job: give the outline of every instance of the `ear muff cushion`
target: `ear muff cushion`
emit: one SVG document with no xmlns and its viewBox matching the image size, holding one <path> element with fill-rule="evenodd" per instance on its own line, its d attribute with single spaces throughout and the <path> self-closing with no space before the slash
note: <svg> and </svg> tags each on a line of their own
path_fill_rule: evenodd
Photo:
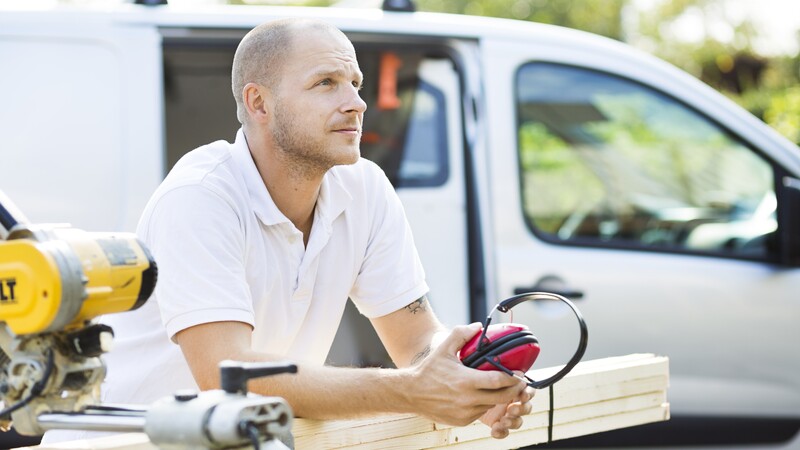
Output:
<svg viewBox="0 0 800 450">
<path fill-rule="evenodd" d="M 483 352 L 482 356 L 468 366 L 480 370 L 497 370 L 496 366 L 488 362 L 488 360 L 493 360 L 510 370 L 518 370 L 523 372 L 527 372 L 536 360 L 540 351 L 537 338 L 531 334 L 524 336 L 520 336 L 501 345 L 494 347 L 490 352 Z"/>
<path fill-rule="evenodd" d="M 512 348 L 517 345 L 521 345 L 527 343 L 520 340 L 530 336 L 534 342 L 538 343 L 538 341 L 529 330 L 521 330 L 501 337 L 496 340 L 491 342 L 482 349 L 478 350 L 462 359 L 463 364 L 474 368 L 473 365 L 487 355 L 492 354 L 498 349 L 511 343 L 520 339 L 519 343 L 503 348 Z"/>
</svg>

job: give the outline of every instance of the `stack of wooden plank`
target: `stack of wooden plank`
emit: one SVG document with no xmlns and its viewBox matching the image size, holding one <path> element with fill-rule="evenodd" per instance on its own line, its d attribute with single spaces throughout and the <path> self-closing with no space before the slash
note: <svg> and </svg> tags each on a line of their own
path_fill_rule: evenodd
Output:
<svg viewBox="0 0 800 450">
<path fill-rule="evenodd" d="M 538 391 L 534 399 L 532 412 L 523 418 L 523 426 L 501 441 L 491 438 L 489 428 L 479 422 L 463 427 L 445 426 L 414 415 L 394 415 L 352 420 L 323 421 L 296 419 L 293 427 L 296 449 L 406 449 L 429 448 L 478 449 L 505 449 L 525 446 L 590 434 L 665 420 L 669 419 L 669 405 L 666 398 L 668 383 L 668 358 L 647 354 L 636 354 L 625 356 L 581 362 L 564 378 L 548 389 Z M 536 380 L 545 378 L 559 369 L 558 367 L 531 371 L 530 376 Z"/>
<path fill-rule="evenodd" d="M 665 397 L 668 383 L 668 358 L 646 354 L 635 354 L 626 356 L 601 359 L 580 363 L 564 378 L 549 389 L 539 390 L 534 398 L 532 412 L 523 418 L 523 426 L 501 441 L 491 438 L 489 428 L 479 422 L 463 427 L 445 426 L 414 415 L 390 415 L 354 420 L 321 421 L 295 418 L 293 429 L 296 449 L 417 449 L 424 448 L 483 449 L 509 449 L 595 433 L 669 419 L 669 406 Z M 42 446 L 38 449 L 156 450 L 144 434 L 127 434 L 109 437 Z M 529 372 L 533 379 L 543 379 L 559 369 L 556 367 Z"/>
</svg>

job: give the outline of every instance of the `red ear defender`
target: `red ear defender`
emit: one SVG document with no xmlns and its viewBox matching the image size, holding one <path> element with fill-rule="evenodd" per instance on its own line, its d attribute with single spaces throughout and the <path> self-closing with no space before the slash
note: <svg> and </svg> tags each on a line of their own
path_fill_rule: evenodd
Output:
<svg viewBox="0 0 800 450">
<path fill-rule="evenodd" d="M 499 364 L 512 371 L 518 371 L 527 372 L 534 363 L 540 352 L 538 341 L 529 330 L 527 326 L 518 324 L 497 324 L 488 326 L 485 336 L 481 333 L 477 333 L 459 352 L 460 359 L 466 366 L 482 370 L 501 370 L 494 364 Z"/>
<path fill-rule="evenodd" d="M 566 298 L 557 294 L 541 292 L 536 292 L 517 295 L 504 300 L 495 307 L 486 319 L 483 329 L 466 343 L 457 354 L 463 365 L 480 370 L 499 370 L 511 375 L 516 371 L 527 372 L 533 365 L 540 352 L 540 347 L 537 339 L 530 331 L 527 326 L 513 323 L 490 325 L 493 311 L 507 312 L 519 303 L 529 300 L 558 300 L 564 302 L 571 308 L 578 320 L 581 334 L 578 348 L 572 358 L 559 372 L 545 380 L 535 381 L 525 375 L 529 386 L 539 389 L 549 386 L 562 378 L 579 362 L 585 352 L 588 341 L 588 332 L 585 322 L 577 308 Z"/>
</svg>

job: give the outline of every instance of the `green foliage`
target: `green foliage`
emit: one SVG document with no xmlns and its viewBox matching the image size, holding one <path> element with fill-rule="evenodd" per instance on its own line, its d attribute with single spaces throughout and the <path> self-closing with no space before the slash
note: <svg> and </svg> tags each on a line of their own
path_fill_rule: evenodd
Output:
<svg viewBox="0 0 800 450">
<path fill-rule="evenodd" d="M 565 164 L 563 157 L 569 150 L 569 146 L 560 138 L 550 133 L 543 124 L 536 122 L 526 122 L 521 125 L 519 129 L 520 149 L 521 163 L 523 170 L 530 171 L 536 168 L 543 169 L 555 169 L 563 167 Z"/>
<path fill-rule="evenodd" d="M 623 38 L 622 19 L 623 8 L 627 0 L 582 0 L 578 1 L 556 0 L 417 0 L 418 9 L 424 11 L 441 12 L 507 18 L 552 24 L 578 29 L 620 40 Z"/>
<path fill-rule="evenodd" d="M 764 120 L 771 125 L 780 133 L 797 143 L 800 143 L 800 86 L 793 86 L 781 91 L 775 92 L 771 97 L 768 105 L 764 112 Z"/>
<path fill-rule="evenodd" d="M 603 184 L 592 170 L 586 165 L 582 151 L 575 151 L 571 145 L 549 131 L 543 124 L 533 121 L 525 121 L 519 126 L 520 152 L 526 215 L 532 219 L 536 228 L 546 233 L 555 234 L 572 211 L 588 211 L 606 196 Z"/>
<path fill-rule="evenodd" d="M 766 122 L 795 143 L 800 144 L 800 126 L 798 116 L 800 105 L 797 95 L 800 82 L 800 54 L 792 57 L 767 57 L 757 54 L 753 44 L 759 35 L 752 23 L 746 19 L 732 26 L 733 39 L 724 43 L 708 35 L 699 43 L 679 42 L 670 31 L 673 25 L 689 12 L 705 21 L 711 18 L 725 17 L 725 2 L 708 0 L 675 0 L 662 3 L 658 6 L 639 14 L 637 36 L 639 40 L 638 44 L 660 57 L 691 73 L 731 98 L 753 114 Z"/>
<path fill-rule="evenodd" d="M 757 54 L 753 44 L 760 34 L 751 21 L 746 19 L 738 23 L 728 20 L 733 38 L 723 42 L 706 33 L 701 42 L 684 42 L 676 36 L 677 24 L 690 16 L 707 27 L 711 21 L 727 17 L 726 0 L 686 0 L 652 1 L 648 9 L 639 10 L 632 8 L 631 0 L 417 0 L 419 10 L 509 18 L 558 25 L 582 30 L 621 40 L 626 40 L 694 75 L 731 98 L 796 143 L 800 143 L 800 54 L 790 57 L 767 57 Z"/>
<path fill-rule="evenodd" d="M 793 141 L 800 144 L 800 136 L 798 91 L 800 84 L 800 54 L 789 57 L 766 57 L 757 53 L 753 45 L 760 34 L 749 19 L 736 23 L 732 20 L 727 21 L 731 28 L 732 39 L 722 42 L 706 32 L 701 42 L 685 42 L 679 38 L 677 25 L 689 17 L 700 22 L 698 26 L 707 29 L 712 21 L 726 18 L 728 14 L 726 6 L 730 0 L 650 0 L 646 9 L 635 9 L 631 0 L 415 0 L 419 11 L 441 12 L 506 18 L 558 25 L 581 30 L 628 42 L 674 64 L 722 92 Z M 314 6 L 328 6 L 336 0 L 282 0 L 282 4 Z M 252 4 L 267 3 L 271 0 L 228 0 L 234 4 Z"/>
</svg>

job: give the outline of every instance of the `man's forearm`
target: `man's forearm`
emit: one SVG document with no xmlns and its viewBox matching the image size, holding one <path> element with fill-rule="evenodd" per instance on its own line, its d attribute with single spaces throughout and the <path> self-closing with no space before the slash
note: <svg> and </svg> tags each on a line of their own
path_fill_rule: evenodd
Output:
<svg viewBox="0 0 800 450">
<path fill-rule="evenodd" d="M 404 413 L 413 411 L 410 389 L 413 389 L 411 372 L 405 369 L 359 368 L 343 368 L 298 364 L 298 374 L 276 376 L 251 381 L 249 385 L 251 391 L 262 395 L 279 396 L 285 398 L 298 417 L 318 419 L 342 419 L 382 413 Z"/>
<path fill-rule="evenodd" d="M 417 352 L 411 359 L 408 365 L 412 366 L 416 365 L 426 358 L 431 352 L 437 348 L 442 341 L 446 338 L 450 331 L 442 326 L 439 330 L 433 333 L 426 339 L 427 341 L 421 351 Z"/>
<path fill-rule="evenodd" d="M 407 394 L 417 368 L 401 369 L 363 369 L 324 367 L 320 365 L 300 363 L 297 374 L 286 374 L 251 380 L 248 385 L 251 391 L 263 395 L 285 397 L 298 416 L 313 418 L 342 418 L 382 412 L 405 412 L 411 410 Z M 186 329 L 176 335 L 176 341 L 181 347 L 197 384 L 203 390 L 219 388 L 220 384 L 218 365 L 220 361 L 229 360 L 248 362 L 259 362 L 291 360 L 291 356 L 284 357 L 254 350 L 250 346 L 250 327 L 238 322 L 214 322 Z"/>
<path fill-rule="evenodd" d="M 385 316 L 372 319 L 372 323 L 393 361 L 397 367 L 407 367 L 416 365 L 427 357 L 447 335 L 448 331 L 436 317 L 431 309 L 427 296 L 423 296 L 399 310 Z"/>
<path fill-rule="evenodd" d="M 298 417 L 318 419 L 341 419 L 385 413 L 405 413 L 416 412 L 413 371 L 409 369 L 361 368 L 336 367 L 299 364 L 297 374 L 274 377 L 251 381 L 250 385 L 253 392 L 263 395 L 276 395 L 285 398 L 290 404 Z M 448 335 L 449 331 L 443 328 L 430 335 L 423 349 L 411 359 L 409 366 L 418 365 L 435 350 Z M 255 354 L 250 358 L 267 359 L 263 354 L 260 358 Z"/>
<path fill-rule="evenodd" d="M 456 326 L 441 343 L 427 333 L 417 333 L 416 337 L 428 334 L 427 344 L 432 348 L 429 355 L 420 359 L 416 365 L 400 369 L 352 368 L 338 368 L 307 364 L 298 364 L 298 374 L 285 374 L 251 381 L 249 387 L 256 394 L 285 397 L 297 416 L 320 419 L 342 419 L 382 413 L 415 413 L 441 423 L 465 425 L 480 417 L 497 404 L 514 402 L 526 385 L 502 372 L 486 372 L 465 368 L 456 357 L 457 351 L 479 330 L 475 324 L 470 326 Z M 226 359 L 255 362 L 281 360 L 277 356 L 246 349 L 249 343 L 249 329 L 243 324 L 219 322 L 187 329 L 176 335 L 176 340 L 183 349 L 198 385 L 205 390 L 219 387 L 218 362 Z M 220 336 L 226 336 L 227 346 L 213 345 L 220 342 Z M 412 359 L 413 353 L 408 351 L 408 360 Z"/>
</svg>

